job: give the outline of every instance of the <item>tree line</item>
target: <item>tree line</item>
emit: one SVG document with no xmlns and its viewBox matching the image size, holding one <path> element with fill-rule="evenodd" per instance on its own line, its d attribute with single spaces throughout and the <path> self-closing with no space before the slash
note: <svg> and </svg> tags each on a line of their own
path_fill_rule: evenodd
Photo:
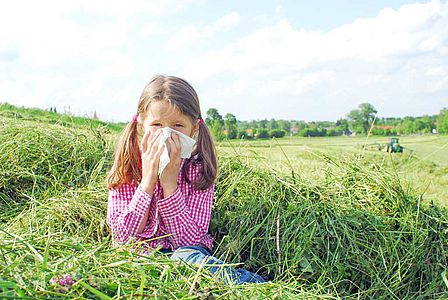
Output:
<svg viewBox="0 0 448 300">
<path fill-rule="evenodd" d="M 366 135 L 381 135 L 385 136 L 407 134 L 416 134 L 437 133 L 448 134 L 448 108 L 442 109 L 438 115 L 411 117 L 387 117 L 377 118 L 377 111 L 373 105 L 369 103 L 362 103 L 355 109 L 349 112 L 346 117 L 340 119 L 335 122 L 327 121 L 317 121 L 307 122 L 299 120 L 268 119 L 245 121 L 237 120 L 235 115 L 228 113 L 222 116 L 216 108 L 211 108 L 207 111 L 205 121 L 214 136 L 217 140 L 230 139 L 257 139 L 277 137 L 283 137 L 286 135 L 307 137 L 353 135 L 359 134 Z"/>
</svg>

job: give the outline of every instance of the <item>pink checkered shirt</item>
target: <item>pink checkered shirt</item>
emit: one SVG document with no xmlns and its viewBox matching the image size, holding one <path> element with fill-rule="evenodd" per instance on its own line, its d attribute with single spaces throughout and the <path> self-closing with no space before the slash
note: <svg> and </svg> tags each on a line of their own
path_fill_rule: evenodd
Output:
<svg viewBox="0 0 448 300">
<path fill-rule="evenodd" d="M 178 178 L 178 189 L 167 198 L 163 198 L 163 190 L 159 182 L 155 186 L 153 196 L 146 194 L 135 181 L 123 185 L 119 188 L 110 190 L 108 199 L 107 222 L 116 241 L 120 243 L 126 243 L 131 236 L 140 241 L 145 241 L 144 246 L 154 248 L 160 246 L 164 249 L 174 250 L 183 246 L 202 245 L 211 249 L 213 240 L 208 231 L 214 194 L 214 185 L 205 190 L 195 190 L 192 185 L 186 181 L 181 171 Z M 189 178 L 192 183 L 198 176 L 199 166 L 190 162 L 187 172 Z M 147 210 L 149 210 L 148 218 L 143 231 L 139 234 L 137 231 Z M 182 159 L 181 168 L 186 160 Z"/>
</svg>

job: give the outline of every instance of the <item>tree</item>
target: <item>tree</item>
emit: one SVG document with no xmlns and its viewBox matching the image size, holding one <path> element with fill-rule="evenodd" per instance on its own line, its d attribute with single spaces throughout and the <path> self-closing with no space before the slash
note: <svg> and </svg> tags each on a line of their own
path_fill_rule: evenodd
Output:
<svg viewBox="0 0 448 300">
<path fill-rule="evenodd" d="M 279 128 L 278 124 L 276 120 L 272 118 L 273 119 L 271 119 L 267 122 L 266 127 L 269 130 L 275 130 Z"/>
<path fill-rule="evenodd" d="M 412 117 L 407 116 L 406 118 L 405 116 L 399 127 L 399 129 L 400 133 L 405 134 L 410 134 L 414 132 L 415 132 L 414 127 L 414 123 L 415 119 Z"/>
<path fill-rule="evenodd" d="M 283 130 L 289 134 L 289 133 L 291 129 L 291 122 L 286 120 L 279 120 L 277 121 L 278 125 L 278 128 Z"/>
<path fill-rule="evenodd" d="M 371 104 L 367 103 L 363 103 L 358 106 L 358 109 L 353 110 L 348 114 L 348 118 L 351 124 L 352 128 L 355 132 L 360 133 L 367 134 L 372 124 L 376 114 L 377 110 Z"/>
<path fill-rule="evenodd" d="M 224 124 L 222 116 L 221 116 L 216 108 L 210 108 L 206 113 L 206 124 L 209 126 L 213 126 L 213 123 L 217 121 L 219 123 L 220 123 L 222 127 Z"/>
<path fill-rule="evenodd" d="M 225 129 L 227 133 L 227 138 L 230 139 L 235 139 L 237 136 L 237 120 L 236 118 L 233 114 L 227 113 L 224 118 L 225 128 Z"/>
<path fill-rule="evenodd" d="M 206 113 L 206 123 L 215 139 L 219 141 L 223 139 L 225 136 L 223 132 L 223 128 L 224 122 L 221 115 L 219 114 L 218 110 L 214 108 L 210 108 Z"/>
<path fill-rule="evenodd" d="M 349 123 L 347 119 L 339 119 L 336 123 L 336 130 L 341 132 L 342 134 L 347 135 L 351 134 L 351 133 L 349 129 Z"/>
<path fill-rule="evenodd" d="M 441 110 L 437 118 L 436 125 L 437 131 L 440 133 L 448 134 L 448 108 L 445 108 Z"/>
</svg>

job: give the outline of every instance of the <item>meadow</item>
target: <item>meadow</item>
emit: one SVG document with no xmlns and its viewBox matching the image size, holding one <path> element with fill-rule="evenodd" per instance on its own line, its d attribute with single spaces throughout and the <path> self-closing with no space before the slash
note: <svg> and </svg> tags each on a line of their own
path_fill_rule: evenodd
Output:
<svg viewBox="0 0 448 300">
<path fill-rule="evenodd" d="M 113 150 L 119 131 L 107 124 L 51 121 L 50 117 L 35 116 L 25 110 L 22 119 L 9 112 L 0 115 L 0 298 L 5 299 L 259 299 L 439 299 L 448 297 L 448 281 L 446 277 L 448 262 L 447 174 L 448 166 L 447 136 L 403 136 L 400 141 L 406 148 L 404 154 L 388 154 L 374 149 L 374 142 L 386 142 L 388 138 L 364 137 L 314 138 L 288 138 L 258 141 L 226 141 L 218 144 L 219 162 L 219 178 L 210 228 L 215 237 L 215 255 L 230 263 L 240 263 L 271 280 L 268 284 L 235 286 L 218 281 L 204 269 L 170 261 L 168 257 L 155 251 L 141 257 L 129 244 L 112 249 L 110 233 L 105 223 L 107 192 L 104 181 L 112 160 Z"/>
</svg>

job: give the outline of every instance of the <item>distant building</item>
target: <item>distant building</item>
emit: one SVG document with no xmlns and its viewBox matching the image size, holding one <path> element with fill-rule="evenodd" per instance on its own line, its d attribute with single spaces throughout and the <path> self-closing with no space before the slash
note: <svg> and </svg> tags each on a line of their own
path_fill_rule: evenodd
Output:
<svg viewBox="0 0 448 300">
<path fill-rule="evenodd" d="M 290 130 L 290 134 L 291 136 L 297 134 L 299 132 L 299 128 L 297 127 L 291 127 Z"/>
</svg>

